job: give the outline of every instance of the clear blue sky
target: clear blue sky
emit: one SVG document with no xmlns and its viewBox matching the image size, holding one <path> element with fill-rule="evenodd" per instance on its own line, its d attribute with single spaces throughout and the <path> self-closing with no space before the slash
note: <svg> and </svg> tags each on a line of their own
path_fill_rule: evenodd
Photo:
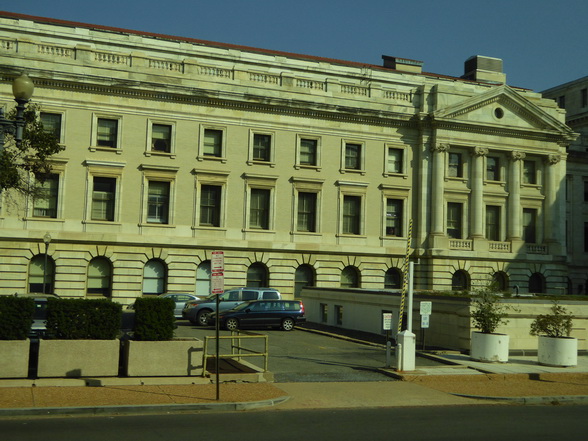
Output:
<svg viewBox="0 0 588 441">
<path fill-rule="evenodd" d="M 0 5 L 0 10 L 60 19 L 255 47 L 381 65 L 383 54 L 424 61 L 424 71 L 453 76 L 462 76 L 464 60 L 473 55 L 484 55 L 503 59 L 508 84 L 540 91 L 588 75 L 588 0 L 498 0 L 481 2 L 476 0 L 299 0 L 295 1 L 269 0 L 107 0 L 88 2 L 76 0 L 5 0 Z"/>
</svg>

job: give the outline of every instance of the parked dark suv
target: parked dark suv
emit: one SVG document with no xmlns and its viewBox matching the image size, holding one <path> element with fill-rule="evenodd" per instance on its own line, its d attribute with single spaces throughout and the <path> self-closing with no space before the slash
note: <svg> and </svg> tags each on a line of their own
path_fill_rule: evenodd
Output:
<svg viewBox="0 0 588 441">
<path fill-rule="evenodd" d="M 281 295 L 276 289 L 268 288 L 257 288 L 241 287 L 227 290 L 220 295 L 219 302 L 219 307 L 220 311 L 232 309 L 245 301 L 258 300 L 276 300 L 281 299 Z M 207 325 L 209 313 L 216 311 L 216 294 L 200 300 L 196 300 L 187 302 L 182 312 L 183 319 L 188 319 L 191 323 L 203 326 Z"/>
<path fill-rule="evenodd" d="M 304 307 L 302 301 L 288 300 L 260 300 L 245 302 L 230 310 L 219 312 L 220 326 L 232 331 L 238 329 L 252 327 L 279 327 L 286 331 L 292 330 L 297 323 L 305 322 Z M 209 324 L 214 324 L 216 319 L 217 313 L 211 313 L 209 316 Z"/>
</svg>

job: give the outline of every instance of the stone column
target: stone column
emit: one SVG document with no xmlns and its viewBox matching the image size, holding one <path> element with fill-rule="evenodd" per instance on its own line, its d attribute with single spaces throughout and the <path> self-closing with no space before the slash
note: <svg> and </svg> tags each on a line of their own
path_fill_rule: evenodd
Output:
<svg viewBox="0 0 588 441">
<path fill-rule="evenodd" d="M 525 152 L 515 151 L 511 151 L 510 176 L 508 188 L 509 190 L 508 212 L 506 218 L 510 220 L 508 227 L 508 240 L 521 240 L 521 215 L 522 211 L 520 202 L 521 182 L 521 162 L 526 156 Z"/>
<path fill-rule="evenodd" d="M 561 159 L 561 155 L 557 154 L 550 154 L 545 159 L 545 175 L 544 192 L 545 196 L 544 213 L 544 242 L 553 242 L 558 240 L 557 229 L 555 222 L 559 222 L 558 214 L 557 193 L 558 187 L 556 183 L 556 167 Z"/>
<path fill-rule="evenodd" d="M 484 219 L 483 215 L 484 211 L 483 200 L 484 170 L 484 158 L 488 152 L 488 148 L 476 147 L 473 153 L 473 166 L 471 188 L 472 188 L 471 201 L 471 237 L 483 237 L 483 231 Z"/>
<path fill-rule="evenodd" d="M 431 203 L 431 217 L 432 221 L 431 226 L 431 233 L 434 235 L 443 235 L 444 233 L 443 227 L 444 223 L 444 184 L 445 162 L 446 153 L 449 149 L 449 144 L 439 144 L 432 147 L 433 157 L 432 184 L 431 193 L 432 191 Z"/>
</svg>

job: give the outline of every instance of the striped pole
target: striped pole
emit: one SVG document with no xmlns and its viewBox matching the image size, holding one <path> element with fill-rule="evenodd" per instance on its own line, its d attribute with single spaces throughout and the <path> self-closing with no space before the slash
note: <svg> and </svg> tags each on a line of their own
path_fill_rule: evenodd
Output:
<svg viewBox="0 0 588 441">
<path fill-rule="evenodd" d="M 402 326 L 406 294 L 408 289 L 409 275 L 409 260 L 411 248 L 412 228 L 412 219 L 410 219 L 408 232 L 407 239 L 407 244 L 404 264 L 403 265 L 403 283 L 401 297 L 399 312 L 398 328 L 396 332 L 401 333 L 402 331 Z"/>
</svg>

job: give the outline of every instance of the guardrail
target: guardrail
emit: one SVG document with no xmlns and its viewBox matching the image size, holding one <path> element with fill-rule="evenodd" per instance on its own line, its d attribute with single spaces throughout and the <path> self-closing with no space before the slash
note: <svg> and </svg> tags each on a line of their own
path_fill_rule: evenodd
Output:
<svg viewBox="0 0 588 441">
<path fill-rule="evenodd" d="M 219 353 L 218 356 L 219 359 L 227 358 L 234 359 L 240 362 L 243 357 L 263 357 L 263 365 L 264 372 L 268 372 L 268 359 L 269 355 L 268 350 L 268 335 L 244 333 L 239 331 L 231 331 L 231 336 L 219 336 L 219 340 L 230 340 L 230 354 L 225 354 Z M 264 339 L 264 348 L 262 352 L 243 346 L 242 340 L 252 340 L 255 339 Z M 216 336 L 205 336 L 203 351 L 203 365 L 206 367 L 209 358 L 216 358 L 216 354 L 208 354 L 209 341 L 216 339 Z"/>
</svg>

